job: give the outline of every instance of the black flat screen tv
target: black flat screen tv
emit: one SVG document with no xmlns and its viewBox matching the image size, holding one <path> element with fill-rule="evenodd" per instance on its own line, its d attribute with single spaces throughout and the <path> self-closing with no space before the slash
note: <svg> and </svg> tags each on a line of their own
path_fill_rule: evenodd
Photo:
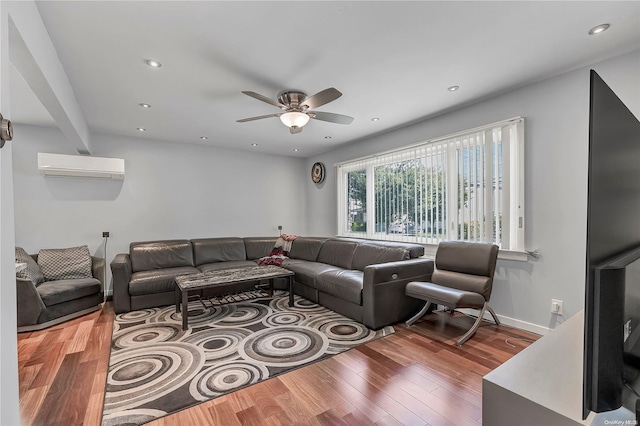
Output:
<svg viewBox="0 0 640 426">
<path fill-rule="evenodd" d="M 599 76 L 592 69 L 590 79 L 588 193 L 584 345 L 583 419 L 592 411 L 600 413 L 617 409 L 623 405 L 635 412 L 636 399 L 633 386 L 640 370 L 640 264 L 640 122 Z"/>
</svg>

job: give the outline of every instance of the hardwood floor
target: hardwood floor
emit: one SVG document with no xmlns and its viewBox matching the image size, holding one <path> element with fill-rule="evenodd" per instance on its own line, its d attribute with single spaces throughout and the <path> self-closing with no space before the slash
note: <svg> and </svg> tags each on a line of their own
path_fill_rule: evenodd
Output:
<svg viewBox="0 0 640 426">
<path fill-rule="evenodd" d="M 437 312 L 422 319 L 409 329 L 402 324 L 395 325 L 396 333 L 325 360 L 263 382 L 149 423 L 154 426 L 219 425 L 481 425 L 481 380 L 483 376 L 523 349 L 539 336 L 508 327 L 483 324 L 475 335 L 461 349 L 455 346 L 456 339 L 468 329 L 473 320 L 461 314 Z M 110 301 L 102 310 L 43 331 L 18 334 L 18 343 L 20 407 L 23 425 L 100 425 L 114 313 Z"/>
</svg>

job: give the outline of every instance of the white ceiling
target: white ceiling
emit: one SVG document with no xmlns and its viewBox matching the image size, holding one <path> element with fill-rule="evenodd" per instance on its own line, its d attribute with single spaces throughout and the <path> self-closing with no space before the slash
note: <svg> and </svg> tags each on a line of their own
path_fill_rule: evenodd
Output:
<svg viewBox="0 0 640 426">
<path fill-rule="evenodd" d="M 142 1 L 41 1 L 38 8 L 92 132 L 139 137 L 292 156 L 309 157 L 329 149 L 576 68 L 640 48 L 640 2 L 580 2 L 568 1 L 546 2 L 425 2 L 373 1 L 335 2 L 210 1 L 186 2 Z M 236 124 L 237 119 L 279 112 L 275 107 L 242 94 L 245 89 L 273 98 L 283 89 L 301 89 L 310 95 L 332 86 L 344 93 L 340 99 L 317 109 L 355 117 L 349 126 L 312 120 L 301 134 L 294 135 L 276 118 Z M 53 122 L 15 69 L 12 75 L 12 120 L 17 123 L 49 125 Z M 597 36 L 586 35 L 589 29 L 601 23 L 611 23 L 611 29 Z M 146 58 L 158 59 L 164 66 L 154 70 L 143 63 Z M 452 84 L 461 86 L 458 92 L 446 91 Z M 147 110 L 137 106 L 143 102 L 153 106 Z"/>
</svg>

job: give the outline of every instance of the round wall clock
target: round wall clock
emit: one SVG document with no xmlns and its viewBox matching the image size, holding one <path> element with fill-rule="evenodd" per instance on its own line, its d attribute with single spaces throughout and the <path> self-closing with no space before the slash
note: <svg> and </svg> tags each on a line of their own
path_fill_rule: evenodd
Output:
<svg viewBox="0 0 640 426">
<path fill-rule="evenodd" d="M 317 163 L 314 163 L 311 169 L 311 178 L 313 182 L 317 184 L 322 182 L 325 178 L 325 168 L 324 164 L 320 162 L 315 162 Z"/>
</svg>

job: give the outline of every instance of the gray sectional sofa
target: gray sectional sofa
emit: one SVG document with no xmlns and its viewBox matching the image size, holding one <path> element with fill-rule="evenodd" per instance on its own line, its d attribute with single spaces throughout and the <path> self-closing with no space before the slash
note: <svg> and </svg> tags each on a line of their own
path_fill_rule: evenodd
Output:
<svg viewBox="0 0 640 426">
<path fill-rule="evenodd" d="M 404 320 L 420 309 L 421 301 L 405 296 L 405 284 L 411 281 L 429 281 L 433 270 L 433 261 L 422 257 L 425 248 L 417 244 L 389 242 L 348 238 L 300 237 L 293 241 L 288 259 L 283 260 L 282 266 L 294 272 L 294 293 L 360 322 L 373 329 L 377 329 Z M 112 262 L 114 309 L 118 313 L 175 303 L 175 275 L 256 265 L 257 260 L 270 254 L 277 237 L 256 237 L 232 238 L 135 242 L 130 244 L 130 252 L 117 255 Z M 233 287 L 217 289 L 220 293 L 252 289 L 255 283 L 245 283 L 243 288 Z"/>
</svg>

